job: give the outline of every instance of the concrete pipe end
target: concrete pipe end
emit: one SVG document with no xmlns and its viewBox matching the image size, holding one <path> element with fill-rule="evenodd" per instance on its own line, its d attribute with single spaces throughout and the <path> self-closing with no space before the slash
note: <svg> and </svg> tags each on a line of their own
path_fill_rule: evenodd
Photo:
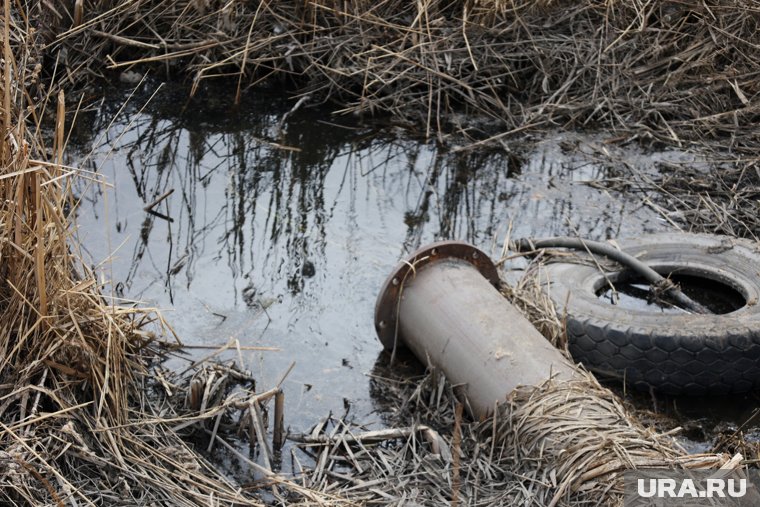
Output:
<svg viewBox="0 0 760 507">
<path fill-rule="evenodd" d="M 404 286 L 413 280 L 416 272 L 428 265 L 445 260 L 457 260 L 471 265 L 475 268 L 493 285 L 498 288 L 500 279 L 497 268 L 488 255 L 479 249 L 468 243 L 459 241 L 441 241 L 424 246 L 399 263 L 385 281 L 378 296 L 375 309 L 375 327 L 378 337 L 385 349 L 392 350 L 396 341 L 398 312 L 398 305 Z"/>
</svg>

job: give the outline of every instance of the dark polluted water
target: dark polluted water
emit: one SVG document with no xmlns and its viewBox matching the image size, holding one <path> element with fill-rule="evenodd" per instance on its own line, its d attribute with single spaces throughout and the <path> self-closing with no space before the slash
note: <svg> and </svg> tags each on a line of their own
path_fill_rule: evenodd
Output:
<svg viewBox="0 0 760 507">
<path fill-rule="evenodd" d="M 273 385 L 296 362 L 283 384 L 286 395 L 286 422 L 294 432 L 304 431 L 329 413 L 350 415 L 372 427 L 383 423 L 370 394 L 369 381 L 382 350 L 373 328 L 373 308 L 381 283 L 402 256 L 431 241 L 441 239 L 468 240 L 498 258 L 509 230 L 512 237 L 576 235 L 595 240 L 667 230 L 671 227 L 637 196 L 627 196 L 586 184 L 606 177 L 608 169 L 595 159 L 600 150 L 617 150 L 599 137 L 557 133 L 529 144 L 509 145 L 511 150 L 448 152 L 389 127 L 379 129 L 334 115 L 324 108 L 302 109 L 282 120 L 295 101 L 265 90 L 248 93 L 240 106 L 232 106 L 228 93 L 207 92 L 203 98 L 188 102 L 187 91 L 166 86 L 146 105 L 151 89 L 140 92 L 112 122 L 127 94 L 116 91 L 97 111 L 81 116 L 72 139 L 71 163 L 101 174 L 113 188 L 81 180 L 76 191 L 83 201 L 76 215 L 80 239 L 87 255 L 112 284 L 105 289 L 116 296 L 158 307 L 186 345 L 221 345 L 234 338 L 243 346 L 275 347 L 279 351 L 244 351 L 240 356 L 263 390 Z M 681 159 L 686 155 L 673 151 L 648 155 L 635 150 L 623 155 L 643 170 L 654 171 L 658 161 Z M 149 213 L 143 209 L 171 190 Z M 209 352 L 194 350 L 198 358 Z"/>
</svg>

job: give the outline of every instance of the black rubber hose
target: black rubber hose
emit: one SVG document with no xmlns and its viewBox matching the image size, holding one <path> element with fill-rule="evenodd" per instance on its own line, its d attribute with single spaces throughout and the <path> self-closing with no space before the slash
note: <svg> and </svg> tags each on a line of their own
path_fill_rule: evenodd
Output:
<svg viewBox="0 0 760 507">
<path fill-rule="evenodd" d="M 685 295 L 680 289 L 644 263 L 632 256 L 621 251 L 606 243 L 584 240 L 577 238 L 558 237 L 542 239 L 520 239 L 512 243 L 512 248 L 517 251 L 522 252 L 546 248 L 566 248 L 587 251 L 609 258 L 631 269 L 643 277 L 654 287 L 661 289 L 671 297 L 681 308 L 701 314 L 708 314 L 712 313 L 709 309 Z"/>
</svg>

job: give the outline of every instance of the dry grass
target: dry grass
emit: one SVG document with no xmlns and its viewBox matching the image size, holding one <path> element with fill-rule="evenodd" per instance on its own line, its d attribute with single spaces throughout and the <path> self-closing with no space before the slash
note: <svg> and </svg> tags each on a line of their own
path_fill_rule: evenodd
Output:
<svg viewBox="0 0 760 507">
<path fill-rule="evenodd" d="M 74 206 L 68 183 L 75 172 L 61 165 L 66 133 L 64 97 L 39 78 L 48 71 L 53 83 L 77 84 L 108 66 L 121 70 L 150 64 L 191 76 L 197 84 L 209 78 L 234 76 L 240 90 L 253 83 L 272 78 L 293 80 L 314 100 L 341 99 L 351 111 L 422 117 L 428 134 L 438 132 L 462 110 L 487 116 L 509 130 L 593 122 L 671 142 L 731 135 L 730 146 L 751 146 L 757 135 L 751 127 L 756 89 L 757 4 L 714 1 L 692 6 L 679 3 L 632 4 L 592 2 L 560 10 L 549 2 L 311 2 L 242 3 L 205 1 L 71 2 L 71 9 L 45 1 L 18 13 L 4 0 L 3 134 L 0 150 L 0 484 L 0 499 L 7 503 L 39 505 L 256 505 L 261 502 L 231 483 L 180 438 L 180 430 L 194 428 L 234 452 L 223 433 L 228 425 L 245 431 L 261 450 L 267 447 L 261 394 L 232 388 L 239 372 L 215 366 L 170 379 L 150 363 L 158 357 L 157 343 L 143 328 L 161 321 L 154 313 L 116 306 L 100 293 L 103 286 L 73 252 L 67 212 Z M 477 505 L 520 501 L 537 505 L 579 505 L 620 502 L 619 471 L 628 466 L 737 466 L 722 455 L 687 456 L 668 438 L 655 435 L 630 419 L 618 401 L 592 379 L 517 390 L 496 417 L 481 423 L 462 421 L 452 387 L 433 374 L 418 383 L 398 382 L 397 430 L 369 433 L 346 421 L 324 420 L 308 435 L 294 436 L 315 459 L 297 484 L 244 457 L 281 503 L 298 500 L 308 504 L 444 502 Z M 561 339 L 561 326 L 528 280 L 512 294 L 545 333 Z M 52 147 L 41 131 L 44 117 L 57 117 Z M 30 19 L 59 28 L 58 32 L 33 31 Z M 709 212 L 712 217 L 723 208 L 718 202 Z M 43 53 L 53 64 L 42 69 Z"/>
<path fill-rule="evenodd" d="M 511 285 L 507 283 L 502 283 L 501 290 L 502 294 L 523 313 L 543 336 L 568 357 L 570 357 L 562 316 L 558 314 L 551 299 L 540 283 L 544 257 L 543 252 L 539 252 L 537 257 L 529 264 L 526 270 L 517 282 Z"/>
<path fill-rule="evenodd" d="M 755 148 L 748 146 L 725 150 L 719 145 L 707 143 L 682 149 L 683 159 L 658 163 L 654 171 L 643 170 L 624 155 L 602 148 L 589 146 L 592 152 L 589 156 L 595 163 L 608 167 L 606 179 L 586 182 L 593 186 L 617 191 L 630 196 L 635 194 L 643 204 L 655 211 L 666 222 L 677 229 L 689 232 L 711 233 L 757 240 L 760 236 L 760 159 Z M 736 130 L 738 136 L 743 127 L 739 125 Z M 747 129 L 757 132 L 754 126 Z"/>
<path fill-rule="evenodd" d="M 147 329 L 152 326 L 169 333 L 159 315 L 151 311 L 119 306 L 102 293 L 103 286 L 76 253 L 69 216 L 76 206 L 70 187 L 72 177 L 97 179 L 97 175 L 61 166 L 67 129 L 63 93 L 40 92 L 36 51 L 28 18 L 11 11 L 7 0 L 3 19 L 4 49 L 2 123 L 5 129 L 0 152 L 0 421 L 0 503 L 11 505 L 260 505 L 262 501 L 229 481 L 179 436 L 189 429 L 208 434 L 212 444 L 226 445 L 226 429 L 219 424 L 238 415 L 248 421 L 250 438 L 265 447 L 266 426 L 256 416 L 264 410 L 266 401 L 281 398 L 278 389 L 256 394 L 252 385 L 239 385 L 245 378 L 228 367 L 197 364 L 181 377 L 162 374 L 156 365 L 163 347 Z M 320 505 L 329 497 L 305 490 L 273 473 L 271 468 L 251 463 L 266 484 L 279 484 L 283 493 Z M 45 109 L 53 108 L 56 119 L 53 136 L 42 135 L 41 121 Z M 35 85 L 40 100 L 31 95 Z"/>
<path fill-rule="evenodd" d="M 642 200 L 662 215 L 664 219 L 684 231 L 701 232 L 753 239 L 757 241 L 760 236 L 760 166 L 755 156 L 732 155 L 724 153 L 711 153 L 710 167 L 706 169 L 687 164 L 673 164 L 667 167 L 662 167 L 659 175 L 646 175 L 629 166 L 623 166 L 628 187 L 642 195 Z"/>
<path fill-rule="evenodd" d="M 30 31 L 23 18 L 10 15 L 6 0 L 2 123 L 6 126 L 0 163 L 0 257 L 3 261 L 0 288 L 0 495 L 3 503 L 22 505 L 131 505 L 153 502 L 187 505 L 226 503 L 257 504 L 252 499 L 244 497 L 176 436 L 147 398 L 148 366 L 155 353 L 143 327 L 157 318 L 153 313 L 110 305 L 100 293 L 100 284 L 70 249 L 70 229 L 67 214 L 73 204 L 69 186 L 73 172 L 61 164 L 65 135 L 63 94 L 37 109 L 29 106 L 28 84 L 35 79 L 32 49 L 22 36 Z M 57 120 L 52 150 L 34 128 L 42 107 L 56 107 Z"/>
<path fill-rule="evenodd" d="M 512 393 L 497 415 L 479 423 L 460 419 L 461 407 L 452 388 L 439 373 L 433 371 L 421 379 L 374 377 L 374 389 L 382 393 L 383 398 L 396 401 L 391 422 L 397 429 L 370 431 L 351 421 L 329 418 L 318 423 L 309 434 L 291 436 L 313 459 L 306 465 L 302 464 L 304 485 L 348 497 L 354 502 L 370 505 L 517 505 L 550 506 L 623 505 L 622 471 L 634 467 L 696 469 L 740 466 L 741 456 L 731 459 L 725 454 L 688 455 L 668 436 L 659 435 L 636 422 L 613 394 L 590 376 L 571 382 L 547 382 L 542 386 L 520 388 Z"/>
<path fill-rule="evenodd" d="M 228 78 L 237 83 L 237 95 L 250 84 L 288 81 L 313 102 L 333 100 L 343 105 L 346 113 L 389 113 L 400 119 L 422 120 L 427 135 L 446 132 L 452 126 L 476 138 L 483 134 L 471 125 L 460 124 L 457 112 L 474 113 L 507 132 L 549 127 L 580 128 L 600 125 L 621 135 L 676 144 L 716 139 L 728 147 L 755 146 L 758 140 L 753 124 L 757 117 L 760 29 L 760 1 L 734 2 L 729 0 L 632 2 L 602 1 L 565 2 L 428 0 L 414 3 L 395 0 L 239 2 L 208 0 L 135 0 L 123 2 L 84 1 L 80 23 L 74 9 L 42 7 L 38 19 L 48 19 L 45 52 L 59 64 L 59 75 L 72 84 L 113 69 L 118 71 L 156 69 L 170 77 L 185 76 L 199 86 L 205 79 Z"/>
</svg>

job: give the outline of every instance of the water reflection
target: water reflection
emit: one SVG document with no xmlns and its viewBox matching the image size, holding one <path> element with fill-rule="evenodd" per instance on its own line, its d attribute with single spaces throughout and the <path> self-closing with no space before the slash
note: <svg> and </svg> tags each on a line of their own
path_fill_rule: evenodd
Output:
<svg viewBox="0 0 760 507">
<path fill-rule="evenodd" d="M 290 423 L 306 426 L 331 410 L 342 412 L 348 405 L 366 418 L 371 411 L 367 378 L 379 351 L 372 324 L 372 309 L 378 287 L 399 256 L 433 239 L 465 239 L 489 251 L 498 251 L 510 225 L 514 236 L 561 235 L 575 231 L 594 240 L 662 228 L 652 211 L 624 198 L 586 186 L 583 181 L 604 176 L 604 169 L 577 150 L 564 149 L 567 135 L 540 142 L 529 149 L 515 147 L 512 152 L 449 152 L 404 136 L 390 127 L 380 131 L 314 110 L 298 111 L 282 126 L 279 121 L 292 105 L 287 100 L 257 91 L 236 109 L 207 100 L 186 104 L 183 90 L 163 93 L 141 113 L 139 100 L 108 128 L 115 105 L 107 104 L 80 124 L 78 160 L 83 161 L 95 134 L 106 133 L 105 142 L 94 147 L 87 166 L 104 174 L 115 185 L 115 192 L 80 188 L 83 200 L 77 215 L 84 244 L 97 264 L 117 248 L 113 261 L 104 265 L 118 295 L 147 301 L 175 312 L 166 316 L 184 340 L 191 343 L 224 343 L 231 335 L 247 345 L 276 345 L 284 350 L 264 356 L 245 356 L 246 366 L 262 379 L 259 385 L 275 382 L 293 359 L 298 364 L 286 383 Z M 171 194 L 147 212 L 144 208 L 173 189 Z"/>
</svg>

